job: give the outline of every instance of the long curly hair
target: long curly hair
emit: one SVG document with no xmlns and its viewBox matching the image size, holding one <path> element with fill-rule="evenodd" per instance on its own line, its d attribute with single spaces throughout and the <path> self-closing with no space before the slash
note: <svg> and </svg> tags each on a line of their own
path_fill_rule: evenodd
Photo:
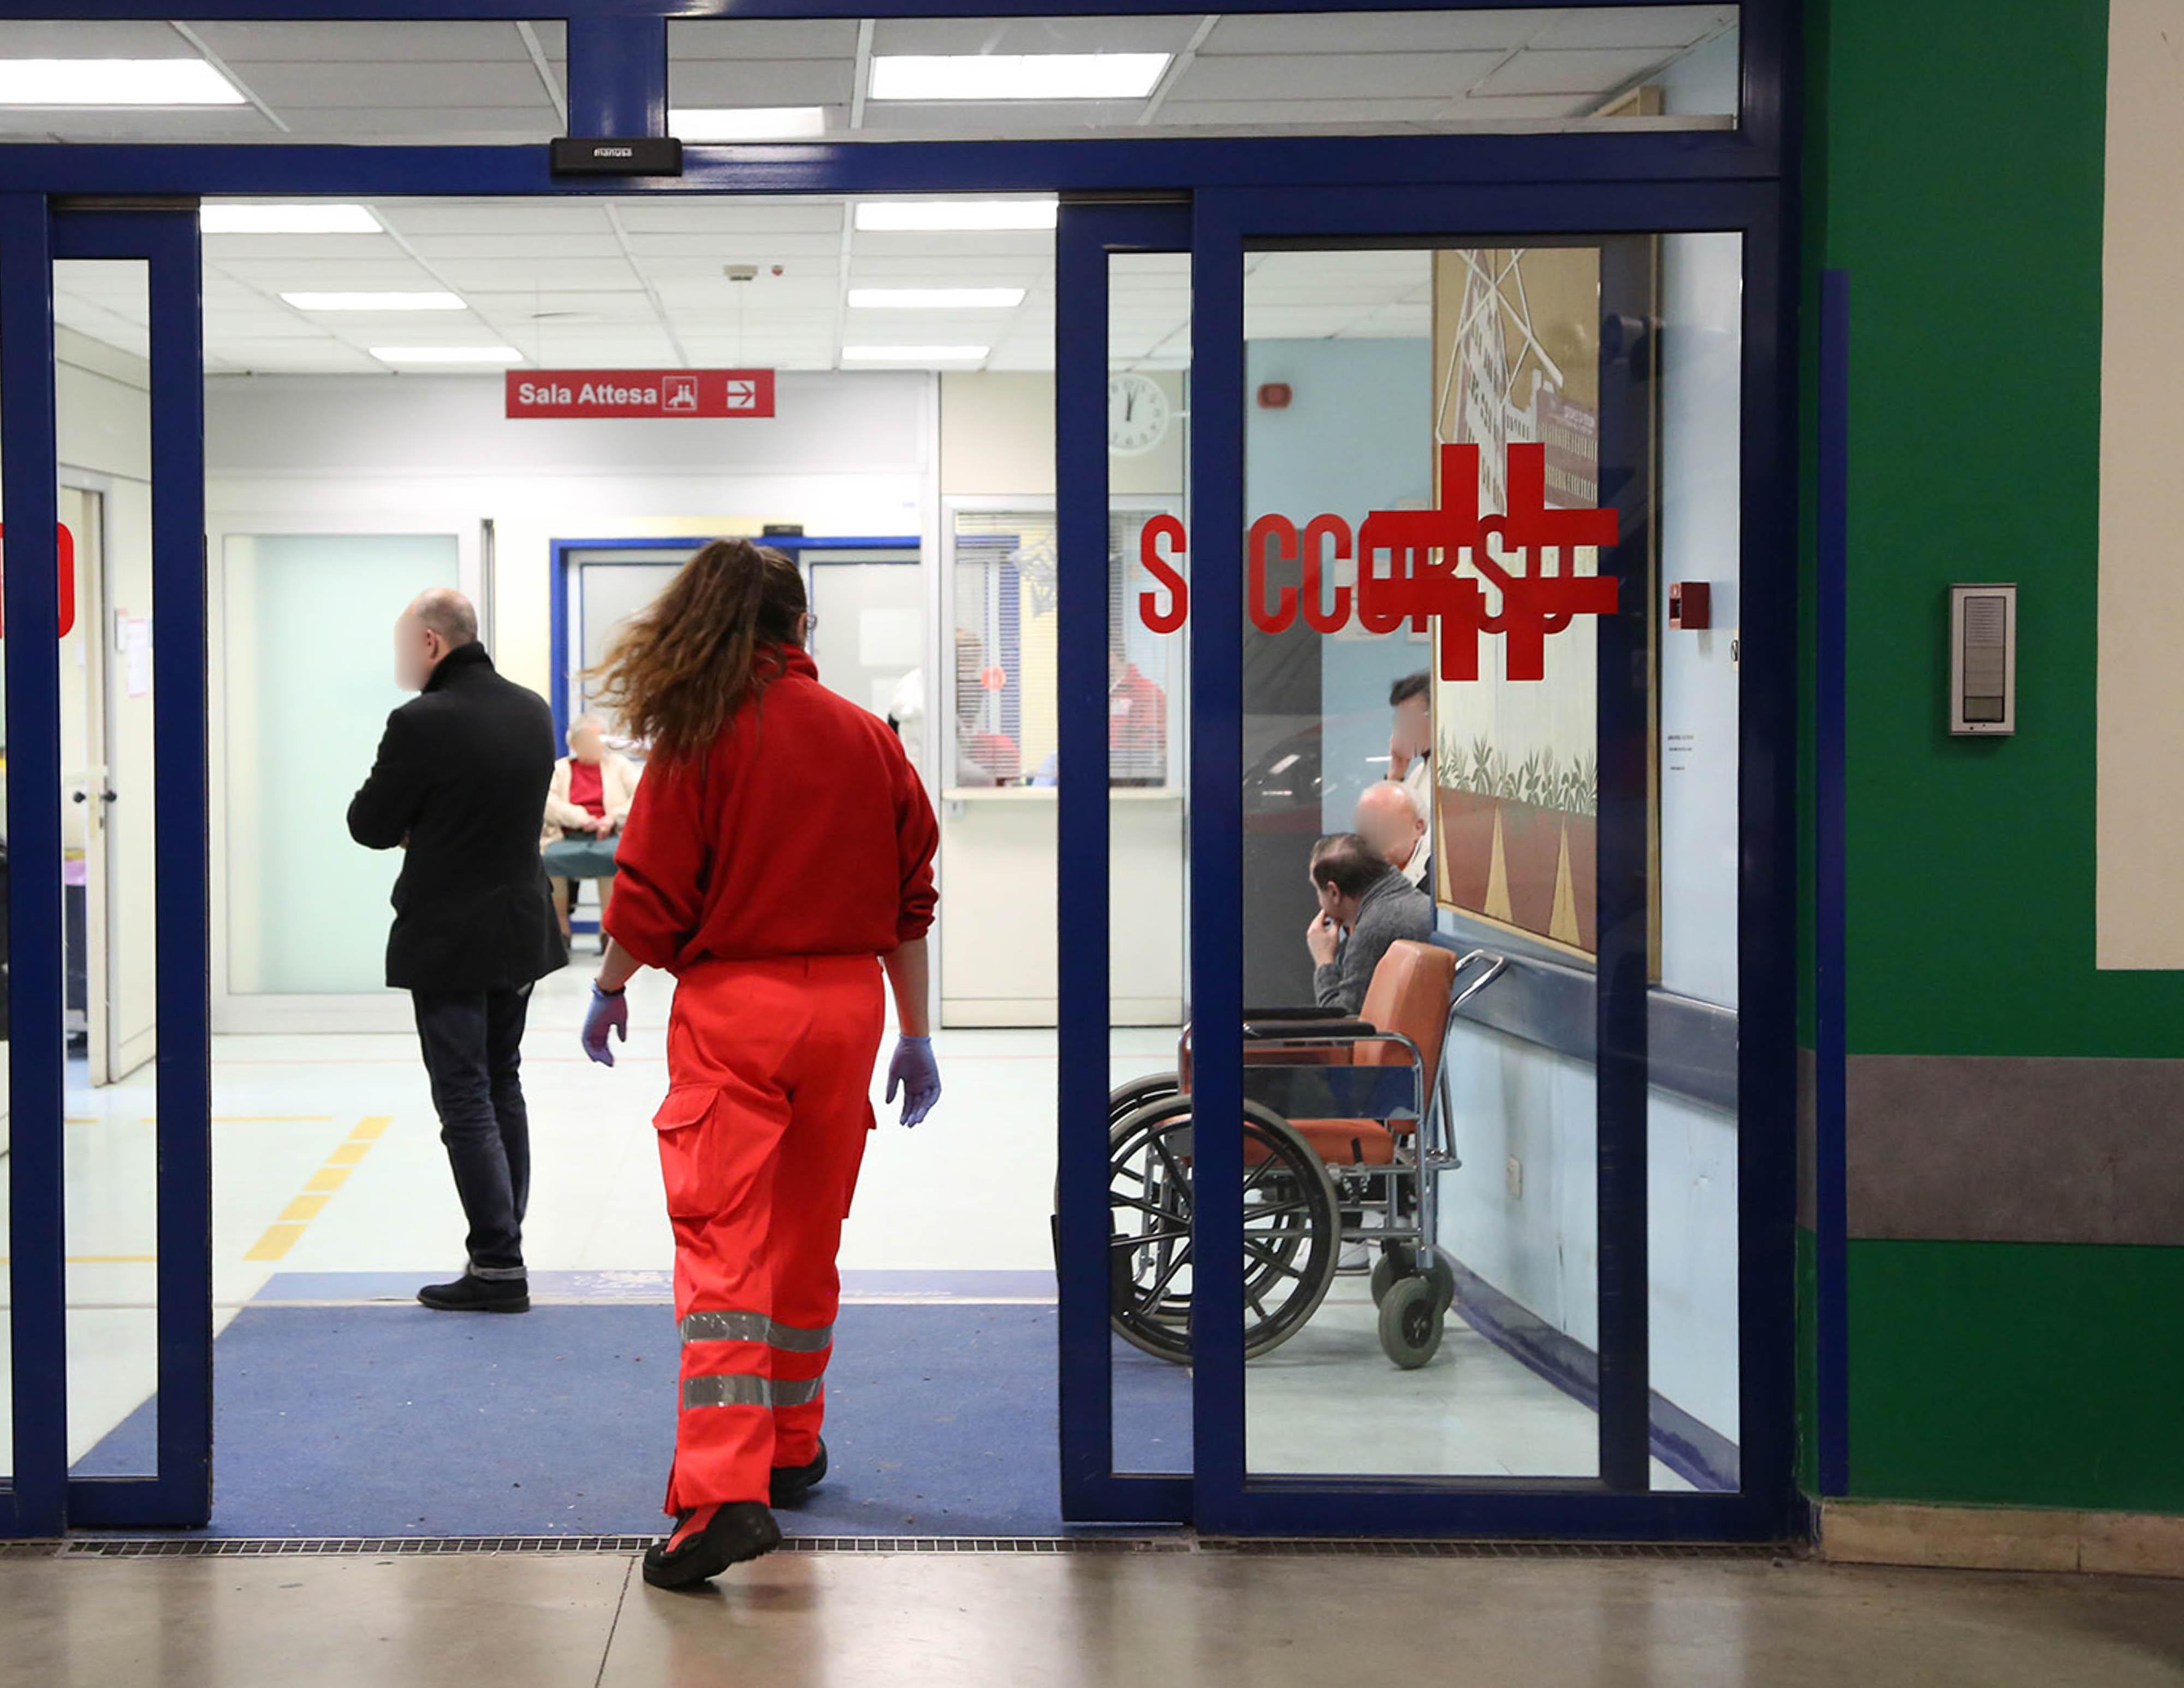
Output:
<svg viewBox="0 0 2184 1688">
<path fill-rule="evenodd" d="M 596 701 L 619 716 L 627 732 L 650 744 L 655 755 L 676 759 L 701 755 L 746 701 L 760 699 L 767 682 L 782 671 L 777 648 L 800 644 L 808 599 L 795 562 L 779 551 L 738 538 L 714 540 L 694 554 L 655 600 L 616 631 L 600 664 L 585 675 L 597 684 Z"/>
</svg>

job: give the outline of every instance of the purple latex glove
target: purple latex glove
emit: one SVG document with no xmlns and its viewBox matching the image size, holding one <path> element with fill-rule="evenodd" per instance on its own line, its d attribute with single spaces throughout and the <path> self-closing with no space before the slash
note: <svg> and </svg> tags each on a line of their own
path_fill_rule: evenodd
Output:
<svg viewBox="0 0 2184 1688">
<path fill-rule="evenodd" d="M 628 1015 L 626 992 L 605 993 L 594 983 L 580 1038 L 584 1051 L 592 1061 L 611 1067 L 616 1059 L 609 1044 L 610 1030 L 627 1042 Z"/>
<path fill-rule="evenodd" d="M 893 1103 L 900 1088 L 904 1096 L 900 1123 L 912 1128 L 925 1118 L 941 1095 L 941 1084 L 929 1037 L 903 1036 L 899 1039 L 889 1066 L 885 1101 Z"/>
</svg>

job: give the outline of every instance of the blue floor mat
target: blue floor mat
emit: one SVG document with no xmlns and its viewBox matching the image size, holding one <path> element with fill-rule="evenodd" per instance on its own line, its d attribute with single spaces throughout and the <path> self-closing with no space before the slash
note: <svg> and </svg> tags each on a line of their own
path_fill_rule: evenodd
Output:
<svg viewBox="0 0 2184 1688">
<path fill-rule="evenodd" d="M 671 1308 L 655 1304 L 537 1306 L 521 1318 L 454 1317 L 408 1306 L 245 1307 L 216 1341 L 213 1534 L 239 1536 L 646 1534 L 656 1530 L 672 1442 L 677 1350 Z M 842 1307 L 827 1390 L 831 1476 L 801 1511 L 783 1516 L 792 1534 L 1050 1535 L 1059 1530 L 1055 1314 L 1051 1305 L 850 1305 Z M 1190 1401 L 1188 1373 L 1117 1348 L 1117 1418 L 1150 1469 L 1188 1465 Z M 77 1465 L 78 1475 L 137 1474 L 151 1468 L 155 1422 L 149 1403 L 122 1423 Z"/>
</svg>

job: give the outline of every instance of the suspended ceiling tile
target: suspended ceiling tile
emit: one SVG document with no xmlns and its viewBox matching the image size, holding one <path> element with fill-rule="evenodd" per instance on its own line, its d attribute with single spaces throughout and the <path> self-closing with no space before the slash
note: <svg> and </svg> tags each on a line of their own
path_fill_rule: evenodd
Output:
<svg viewBox="0 0 2184 1688">
<path fill-rule="evenodd" d="M 427 271 L 406 258 L 389 259 L 249 259 L 226 261 L 224 267 L 231 276 L 267 291 L 346 291 L 378 289 L 427 292 L 439 285 Z"/>
<path fill-rule="evenodd" d="M 0 58 L 199 58 L 197 50 L 165 21 L 95 21 L 88 20 L 0 21 Z"/>
<path fill-rule="evenodd" d="M 845 208 L 839 200 L 739 200 L 661 198 L 621 203 L 617 211 L 623 226 L 632 236 L 722 233 L 839 233 Z"/>
<path fill-rule="evenodd" d="M 928 138 L 1017 138 L 1106 131 L 1131 127 L 1145 103 L 1140 99 L 1108 101 L 1011 102 L 868 102 L 865 109 L 864 130 L 877 133 L 914 133 Z"/>
<path fill-rule="evenodd" d="M 1330 13 L 1221 17 L 1199 52 L 1201 57 L 1236 54 L 1269 54 L 1504 53 L 1524 44 L 1540 26 L 1540 12 L 1513 9 L 1481 12 Z"/>
<path fill-rule="evenodd" d="M 439 109 L 467 117 L 483 108 L 553 108 L 535 69 L 526 58 L 520 63 L 449 62 L 281 62 L 235 67 L 251 91 L 287 120 L 328 109 Z"/>
<path fill-rule="evenodd" d="M 399 244 L 386 235 L 235 235 L 209 234 L 203 237 L 203 248 L 209 265 L 224 265 L 241 259 L 398 259 L 405 256 Z"/>
<path fill-rule="evenodd" d="M 616 258 L 621 256 L 622 246 L 611 232 L 525 236 L 464 235 L 411 235 L 407 243 L 420 257 L 437 262 L 443 259 L 492 259 L 551 260 L 560 259 Z"/>
<path fill-rule="evenodd" d="M 469 233 L 498 235 L 611 232 L 605 206 L 602 202 L 574 199 L 559 202 L 496 202 L 468 200 L 406 201 L 391 200 L 374 202 L 372 209 L 383 223 L 405 235 Z"/>
<path fill-rule="evenodd" d="M 557 291 L 639 289 L 641 283 L 625 261 L 616 258 L 533 261 L 467 259 L 437 260 L 433 268 L 453 287 L 505 292 L 531 287 Z"/>
<path fill-rule="evenodd" d="M 1564 49 L 1594 48 L 1686 47 L 1738 19 L 1738 8 L 1733 5 L 1706 4 L 1587 8 L 1549 19 L 1530 44 L 1537 47 Z"/>
<path fill-rule="evenodd" d="M 1657 48 L 1604 50 L 1526 50 L 1515 56 L 1477 86 L 1475 92 L 1480 95 L 1562 94 L 1592 93 L 1601 95 L 1662 64 L 1667 55 Z"/>
<path fill-rule="evenodd" d="M 1202 125 L 1234 131 L 1294 125 L 1337 125 L 1353 131 L 1435 124 L 1449 108 L 1452 96 L 1436 93 L 1424 97 L 1398 98 L 1307 100 L 1173 100 L 1164 104 L 1153 121 L 1159 129 Z"/>
<path fill-rule="evenodd" d="M 1181 52 L 1201 22 L 1197 16 L 1118 16 L 992 19 L 882 19 L 876 21 L 873 44 L 874 55 L 1006 54 Z"/>
<path fill-rule="evenodd" d="M 1602 96 L 1596 91 L 1574 94 L 1491 96 L 1473 93 L 1448 108 L 1447 120 L 1453 125 L 1474 122 L 1535 122 L 1586 117 L 1599 103 Z"/>
<path fill-rule="evenodd" d="M 1309 56 L 1200 58 L 1181 75 L 1171 97 L 1178 101 L 1368 101 L 1428 97 L 1453 99 L 1490 74 L 1502 59 L 1496 53 L 1371 53 L 1351 52 Z"/>
<path fill-rule="evenodd" d="M 717 279 L 722 265 L 757 264 L 763 267 L 793 258 L 808 262 L 815 258 L 838 260 L 841 244 L 839 232 L 782 233 L 722 231 L 706 235 L 631 236 L 628 248 L 649 274 L 680 276 L 709 274 Z"/>
<path fill-rule="evenodd" d="M 425 146 L 539 144 L 563 131 L 557 114 L 542 99 L 536 109 L 485 107 L 459 112 L 440 109 L 376 110 L 368 107 L 320 109 L 299 115 L 292 109 L 282 114 L 292 131 L 281 138 L 292 142 L 317 139 Z"/>
<path fill-rule="evenodd" d="M 214 53 L 237 68 L 265 63 L 486 62 L 530 63 L 527 51 L 514 21 L 411 20 L 397 22 L 327 21 L 192 21 L 188 27 Z"/>
<path fill-rule="evenodd" d="M 610 323 L 649 322 L 656 320 L 651 303 L 644 292 L 633 291 L 565 291 L 521 290 L 510 292 L 471 290 L 464 295 L 472 309 L 482 317 L 496 321 L 527 321 L 562 315 Z"/>
<path fill-rule="evenodd" d="M 695 60 L 679 68 L 672 81 L 671 104 L 677 108 L 802 106 L 814 104 L 847 105 L 854 97 L 854 61 L 844 58 L 780 60 Z"/>
<path fill-rule="evenodd" d="M 179 143 L 242 142 L 280 138 L 280 131 L 262 113 L 248 105 L 194 109 L 102 109 L 95 110 L 10 109 L 0 113 L 0 142 L 142 142 Z"/>
<path fill-rule="evenodd" d="M 679 102 L 682 91 L 676 77 L 685 62 L 713 59 L 819 59 L 854 57 L 859 25 L 855 19 L 678 19 L 670 23 L 671 97 Z"/>
</svg>

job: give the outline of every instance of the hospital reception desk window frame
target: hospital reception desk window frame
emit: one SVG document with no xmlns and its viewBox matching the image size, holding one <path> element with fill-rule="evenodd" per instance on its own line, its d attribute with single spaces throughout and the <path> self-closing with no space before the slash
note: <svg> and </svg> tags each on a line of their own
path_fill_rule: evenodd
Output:
<svg viewBox="0 0 2184 1688">
<path fill-rule="evenodd" d="M 1792 1517 L 1795 644 L 1791 234 L 1785 223 L 1796 9 L 1787 0 L 1717 8 L 1735 30 L 1733 109 L 1679 117 L 1642 87 L 1613 88 L 1590 115 L 1447 101 L 1444 117 L 1306 115 L 1315 90 L 1295 87 L 1297 120 L 1250 126 L 1209 95 L 1196 121 L 1142 120 L 1112 103 L 1036 122 L 965 109 L 961 120 L 849 131 L 828 101 L 819 133 L 746 142 L 687 138 L 677 175 L 554 175 L 553 135 L 661 136 L 745 50 L 735 31 L 871 20 L 872 38 L 914 40 L 921 20 L 982 15 L 1012 40 L 1162 36 L 1175 15 L 1140 0 L 1113 0 L 1092 24 L 1032 7 L 568 0 L 565 21 L 532 31 L 560 102 L 539 133 L 511 117 L 498 133 L 423 112 L 259 132 L 184 111 L 39 118 L 9 129 L 9 191 L 0 197 L 0 499 L 8 511 L 3 624 L 51 627 L 58 613 L 53 265 L 58 259 L 138 259 L 147 265 L 158 716 L 158 1415 L 156 1468 L 143 1477 L 72 1477 L 65 1366 L 61 880 L 56 646 L 24 635 L 7 641 L 12 1443 L 0 1488 L 0 1533 L 51 1536 L 67 1528 L 202 1525 L 211 1514 L 209 688 L 200 201 L 800 193 L 1056 199 L 1057 767 L 1104 765 L 1108 751 L 1107 278 L 1111 258 L 1145 252 L 1189 253 L 1187 741 L 1173 752 L 1186 787 L 1190 1009 L 1196 1106 L 1210 1117 L 1240 1117 L 1244 1087 L 1246 267 L 1281 250 L 1511 249 L 1609 238 L 1733 234 L 1740 242 L 1734 536 L 1741 571 L 1736 825 L 1739 1468 L 1735 1488 L 1670 1493 L 1646 1481 L 1645 1122 L 1649 972 L 1635 967 L 1586 976 L 1601 1072 L 1600 1272 L 1616 1307 L 1599 1337 L 1601 1458 L 1591 1475 L 1520 1479 L 1255 1472 L 1246 1457 L 1245 1140 L 1234 1131 L 1197 1134 L 1190 1470 L 1137 1474 L 1117 1467 L 1110 1320 L 1107 1002 L 1112 939 L 1107 780 L 1059 778 L 1061 1485 L 1066 1516 L 1238 1534 L 1763 1538 L 1787 1533 Z M 1311 8 L 1267 0 L 1232 16 L 1312 57 L 1312 32 L 1373 14 L 1407 39 L 1449 22 L 1588 20 L 1626 39 L 1651 8 L 1451 4 Z M 318 53 L 313 31 L 370 24 L 403 31 L 530 22 L 507 0 L 226 1 L 231 24 L 281 27 Z M 1141 100 L 1188 105 L 1218 72 L 1194 24 Z M 36 26 L 38 56 L 67 56 L 68 31 L 164 26 L 139 0 L 106 0 L 94 17 Z M 37 8 L 0 5 L 0 53 Z M 1840 1392 L 1839 1352 L 1819 1356 L 1819 1400 Z M 1829 1461 L 1841 1429 L 1825 1412 L 1812 1429 Z M 1823 1302 L 1841 1292 L 1820 1237 Z M 1511 939 L 1514 959 L 1535 967 L 1555 957 Z M 1638 623 L 1606 617 L 1603 649 Z"/>
</svg>

